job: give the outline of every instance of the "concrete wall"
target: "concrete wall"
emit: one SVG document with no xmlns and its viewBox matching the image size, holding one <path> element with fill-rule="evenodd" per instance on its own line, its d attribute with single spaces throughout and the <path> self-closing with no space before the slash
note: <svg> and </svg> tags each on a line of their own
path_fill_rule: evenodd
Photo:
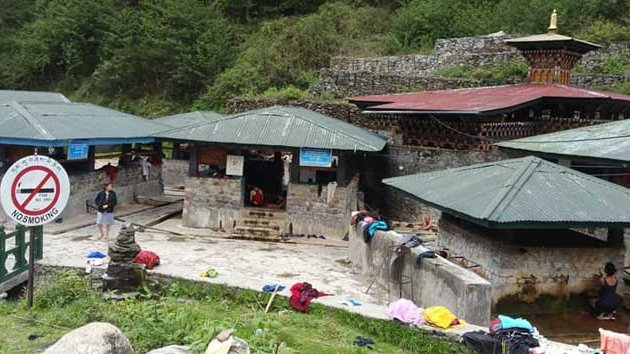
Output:
<svg viewBox="0 0 630 354">
<path fill-rule="evenodd" d="M 464 263 L 480 265 L 474 270 L 491 283 L 493 304 L 507 298 L 513 301 L 534 302 L 544 295 L 549 295 L 559 298 L 567 298 L 572 294 L 580 294 L 592 288 L 592 276 L 600 271 L 605 263 L 611 261 L 621 270 L 624 264 L 625 250 L 622 242 L 601 242 L 584 235 L 562 230 L 505 231 L 495 231 L 483 228 L 443 214 L 439 224 L 438 245 L 447 249 L 451 254 L 465 257 Z"/>
<path fill-rule="evenodd" d="M 218 229 L 223 228 L 231 233 L 234 223 L 237 221 L 240 209 L 243 205 L 243 196 L 240 178 L 228 178 L 230 179 L 212 178 L 187 177 L 185 187 L 185 196 L 182 220 L 182 225 L 189 227 Z"/>
<path fill-rule="evenodd" d="M 138 166 L 118 170 L 114 188 L 117 194 L 119 205 L 123 205 L 133 203 L 135 196 L 157 196 L 162 194 L 162 189 L 160 180 L 161 168 L 155 166 L 151 167 L 150 177 L 148 181 L 144 181 L 141 174 L 141 168 Z M 61 217 L 66 219 L 81 215 L 86 213 L 86 201 L 93 205 L 93 201 L 97 193 L 102 190 L 104 184 L 110 181 L 108 176 L 102 171 L 93 171 L 85 173 L 70 175 L 70 184 L 71 190 L 69 199 L 66 207 Z M 0 207 L 0 223 L 4 222 L 6 217 Z"/>
<path fill-rule="evenodd" d="M 189 173 L 189 160 L 182 160 L 164 159 L 162 169 L 163 182 L 165 186 L 172 187 L 184 186 Z"/>
<path fill-rule="evenodd" d="M 312 185 L 290 183 L 288 190 L 287 205 L 286 211 L 290 229 L 297 234 L 312 234 L 341 239 L 345 237 L 347 233 L 347 221 L 350 217 L 351 211 L 355 209 L 356 204 L 357 182 L 354 180 L 346 186 L 336 188 L 333 198 L 329 204 L 327 201 L 327 185 L 323 186 L 321 194 L 318 197 L 318 185 Z"/>
<path fill-rule="evenodd" d="M 491 286 L 489 282 L 477 275 L 441 257 L 433 259 L 423 259 L 421 266 L 417 267 L 415 263 L 417 256 L 427 249 L 420 246 L 412 249 L 411 253 L 404 256 L 402 274 L 402 283 L 411 278 L 411 283 L 402 285 L 402 297 L 412 300 L 420 307 L 426 307 L 440 305 L 445 306 L 458 316 L 473 324 L 485 325 L 489 322 L 491 313 Z M 377 281 L 382 285 L 390 289 L 389 300 L 394 301 L 399 298 L 401 280 L 392 278 L 390 265 L 394 255 L 393 249 L 399 236 L 395 231 L 385 232 L 377 231 L 370 243 L 364 243 L 361 228 L 350 226 L 350 243 L 348 249 L 348 257 L 355 265 L 360 267 L 363 273 L 371 278 L 375 276 L 385 259 L 386 265 L 378 276 Z"/>
</svg>

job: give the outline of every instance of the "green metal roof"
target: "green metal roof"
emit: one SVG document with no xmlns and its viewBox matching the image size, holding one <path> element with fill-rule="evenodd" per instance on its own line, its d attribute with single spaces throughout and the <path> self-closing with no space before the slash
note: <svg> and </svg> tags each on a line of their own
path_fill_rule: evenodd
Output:
<svg viewBox="0 0 630 354">
<path fill-rule="evenodd" d="M 43 102 L 71 102 L 65 96 L 59 93 L 51 92 L 27 91 L 4 90 L 0 90 L 0 103 L 3 103 L 13 101 L 20 101 Z"/>
<path fill-rule="evenodd" d="M 196 111 L 192 112 L 179 114 L 154 119 L 151 121 L 173 128 L 179 128 L 188 127 L 208 122 L 212 122 L 220 119 L 226 116 L 225 115 L 218 113 L 210 111 Z"/>
<path fill-rule="evenodd" d="M 480 164 L 458 168 L 386 179 L 383 182 L 421 201 L 445 212 L 491 228 L 562 228 L 585 227 L 630 227 L 630 190 L 620 186 L 586 174 L 531 156 L 523 158 Z"/>
<path fill-rule="evenodd" d="M 359 151 L 380 151 L 385 147 L 386 140 L 374 133 L 328 116 L 302 108 L 296 107 L 275 106 L 224 117 L 215 121 L 182 128 L 169 130 L 155 136 L 165 139 L 223 144 L 233 144 L 253 146 L 293 147 L 298 148 L 303 147 Z"/>
<path fill-rule="evenodd" d="M 150 142 L 155 140 L 151 135 L 168 128 L 143 118 L 94 105 L 85 103 L 26 102 L 25 102 L 6 102 L 0 104 L 0 143 L 5 144 L 39 146 L 64 146 L 73 140 L 86 140 L 92 145 L 107 145 L 137 142 Z"/>
<path fill-rule="evenodd" d="M 538 152 L 546 154 L 559 155 L 569 157 L 578 157 L 622 161 L 626 162 L 630 161 L 630 119 L 608 123 L 544 134 L 500 143 L 496 144 L 503 149 L 519 150 L 534 153 Z"/>
</svg>

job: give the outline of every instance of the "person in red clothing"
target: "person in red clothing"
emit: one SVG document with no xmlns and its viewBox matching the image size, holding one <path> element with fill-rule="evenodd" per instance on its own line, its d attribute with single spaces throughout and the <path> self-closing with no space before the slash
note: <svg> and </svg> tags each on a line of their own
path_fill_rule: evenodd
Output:
<svg viewBox="0 0 630 354">
<path fill-rule="evenodd" d="M 108 165 L 103 166 L 100 170 L 104 171 L 105 173 L 109 178 L 111 183 L 115 182 L 117 175 L 118 168 L 110 163 L 106 164 Z"/>
<path fill-rule="evenodd" d="M 250 192 L 250 202 L 255 206 L 262 206 L 264 203 L 264 195 L 263 190 L 256 186 L 254 186 L 252 190 Z"/>
</svg>

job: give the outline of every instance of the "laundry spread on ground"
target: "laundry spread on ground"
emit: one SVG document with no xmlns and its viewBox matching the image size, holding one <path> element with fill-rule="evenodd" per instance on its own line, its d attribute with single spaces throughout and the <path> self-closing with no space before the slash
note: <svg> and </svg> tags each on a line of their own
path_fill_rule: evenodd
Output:
<svg viewBox="0 0 630 354">
<path fill-rule="evenodd" d="M 422 314 L 422 309 L 415 305 L 412 301 L 405 299 L 400 299 L 396 301 L 389 304 L 388 311 L 388 318 L 399 321 L 406 324 L 420 326 L 426 323 L 426 321 Z"/>
<path fill-rule="evenodd" d="M 290 290 L 292 295 L 289 300 L 290 305 L 297 311 L 306 313 L 309 310 L 312 300 L 320 297 L 329 295 L 316 289 L 312 287 L 312 285 L 306 282 L 301 283 L 297 283 L 292 286 Z"/>
<path fill-rule="evenodd" d="M 133 261 L 133 263 L 140 264 L 145 264 L 147 269 L 152 269 L 156 266 L 160 264 L 160 258 L 155 252 L 147 250 L 141 250 L 136 256 Z"/>
</svg>

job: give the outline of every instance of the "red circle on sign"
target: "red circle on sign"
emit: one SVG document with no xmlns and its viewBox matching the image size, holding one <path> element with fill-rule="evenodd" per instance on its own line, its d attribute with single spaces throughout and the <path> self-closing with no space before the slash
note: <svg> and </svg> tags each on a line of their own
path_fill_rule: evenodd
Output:
<svg viewBox="0 0 630 354">
<path fill-rule="evenodd" d="M 52 209 L 60 197 L 60 183 L 58 177 L 49 168 L 42 166 L 30 166 L 21 171 L 15 178 L 11 187 L 11 196 L 14 206 L 22 213 L 29 216 L 39 216 L 44 214 Z M 43 209 L 35 211 L 26 210 L 26 204 L 39 190 L 35 189 L 27 199 L 23 205 L 18 202 L 16 193 L 17 191 L 17 185 L 20 179 L 27 173 L 36 170 L 42 171 L 46 173 L 46 175 L 42 181 L 52 178 L 55 185 L 55 190 L 53 199 L 51 203 Z M 41 189 L 42 185 L 38 187 Z"/>
</svg>

